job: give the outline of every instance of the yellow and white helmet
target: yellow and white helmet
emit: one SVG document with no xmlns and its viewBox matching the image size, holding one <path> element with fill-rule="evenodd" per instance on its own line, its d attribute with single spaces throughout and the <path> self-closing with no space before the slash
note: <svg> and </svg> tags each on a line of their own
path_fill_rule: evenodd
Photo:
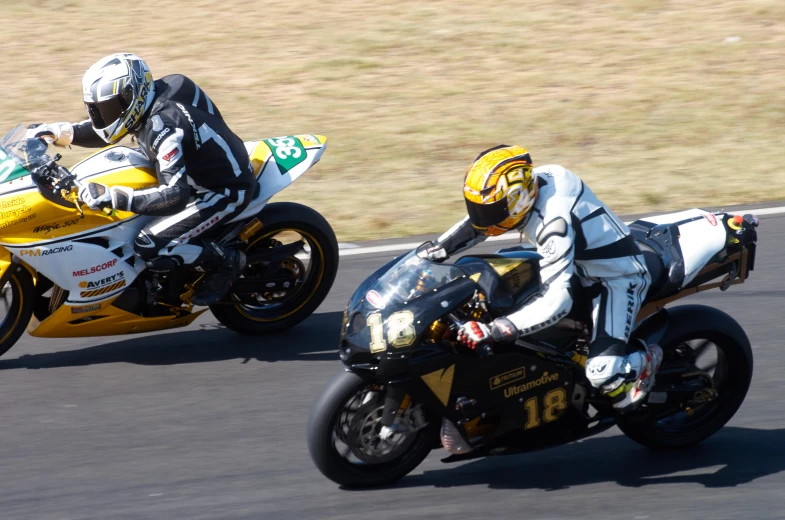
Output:
<svg viewBox="0 0 785 520">
<path fill-rule="evenodd" d="M 122 53 L 108 56 L 100 60 L 91 66 L 83 77 L 83 97 L 93 128 L 108 144 L 115 144 L 136 127 L 147 109 L 152 103 L 154 96 L 154 86 L 151 73 L 145 62 L 133 54 Z"/>
<path fill-rule="evenodd" d="M 536 178 L 532 171 L 532 163 L 529 152 L 522 147 L 501 145 L 483 152 L 478 156 L 467 172 L 464 185 L 464 194 L 470 221 L 475 228 L 486 236 L 500 235 L 518 226 L 534 205 L 538 192 L 538 186 Z"/>
</svg>

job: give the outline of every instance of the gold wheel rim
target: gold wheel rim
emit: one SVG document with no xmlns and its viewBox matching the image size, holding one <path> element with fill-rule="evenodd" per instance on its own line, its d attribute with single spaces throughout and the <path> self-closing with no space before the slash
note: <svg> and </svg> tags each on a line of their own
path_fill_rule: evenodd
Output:
<svg viewBox="0 0 785 520">
<path fill-rule="evenodd" d="M 324 274 L 326 265 L 326 259 L 320 244 L 312 235 L 302 230 L 290 228 L 284 228 L 260 236 L 250 244 L 246 249 L 247 252 L 257 243 L 261 240 L 272 237 L 284 231 L 294 231 L 302 236 L 308 243 L 311 247 L 311 254 L 313 259 L 314 248 L 317 250 L 320 259 L 316 282 L 311 292 L 298 306 L 284 314 L 273 318 L 263 318 L 251 315 L 242 304 L 236 304 L 235 307 L 242 316 L 253 321 L 264 323 L 271 323 L 285 319 L 302 309 L 311 300 L 321 284 Z"/>
</svg>

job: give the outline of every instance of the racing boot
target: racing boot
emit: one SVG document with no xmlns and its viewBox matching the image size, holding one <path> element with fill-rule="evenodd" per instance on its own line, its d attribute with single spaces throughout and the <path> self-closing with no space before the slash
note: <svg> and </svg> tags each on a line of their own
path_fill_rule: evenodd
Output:
<svg viewBox="0 0 785 520">
<path fill-rule="evenodd" d="M 597 356 L 586 361 L 586 375 L 590 383 L 604 394 L 611 398 L 613 408 L 621 413 L 625 413 L 634 410 L 642 401 L 654 385 L 655 377 L 663 358 L 662 348 L 658 345 L 649 345 L 626 356 Z"/>
<path fill-rule="evenodd" d="M 245 266 L 246 260 L 245 254 L 241 251 L 231 249 L 225 250 L 213 242 L 211 242 L 205 246 L 202 256 L 202 262 L 197 262 L 197 266 L 203 267 L 208 273 L 198 285 L 190 300 L 196 306 L 207 306 L 217 303 L 229 292 L 233 284 L 240 276 Z"/>
</svg>

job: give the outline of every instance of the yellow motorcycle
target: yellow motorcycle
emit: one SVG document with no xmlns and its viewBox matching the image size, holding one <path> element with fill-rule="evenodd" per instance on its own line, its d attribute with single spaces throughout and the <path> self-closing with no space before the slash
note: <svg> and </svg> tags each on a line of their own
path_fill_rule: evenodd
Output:
<svg viewBox="0 0 785 520">
<path fill-rule="evenodd" d="M 46 142 L 26 138 L 26 125 L 18 125 L 0 141 L 0 326 L 0 356 L 9 350 L 25 330 L 34 337 L 86 337 L 147 332 L 186 326 L 208 309 L 195 309 L 190 298 L 204 274 L 186 266 L 168 273 L 151 273 L 134 253 L 133 239 L 151 218 L 122 211 L 95 211 L 82 204 L 77 195 L 80 186 L 88 181 L 139 189 L 158 185 L 154 167 L 140 150 L 121 145 L 106 147 L 68 170 L 57 164 L 61 155 L 49 156 Z M 268 203 L 270 199 L 319 161 L 326 147 L 326 137 L 316 135 L 293 135 L 245 143 L 260 188 L 246 210 L 223 226 L 213 239 L 223 247 L 240 249 L 247 255 L 247 266 L 227 297 L 209 308 L 223 325 L 242 334 L 259 334 L 288 329 L 308 317 L 325 298 L 334 281 L 338 266 L 338 244 L 330 225 L 316 210 L 290 202 Z"/>
</svg>

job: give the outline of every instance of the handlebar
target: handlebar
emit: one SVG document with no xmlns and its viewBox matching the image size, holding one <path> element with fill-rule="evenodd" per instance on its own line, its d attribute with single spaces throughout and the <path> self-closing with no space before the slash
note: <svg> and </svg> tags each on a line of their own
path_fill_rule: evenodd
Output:
<svg viewBox="0 0 785 520">
<path fill-rule="evenodd" d="M 84 218 L 84 213 L 80 204 L 78 193 L 82 190 L 83 186 L 76 177 L 64 167 L 56 164 L 63 157 L 58 153 L 48 161 L 31 172 L 34 180 L 40 186 L 44 184 L 51 189 L 52 193 L 58 195 L 64 200 L 73 203 L 82 218 Z M 76 194 L 72 189 L 76 187 Z"/>
<path fill-rule="evenodd" d="M 75 207 L 79 213 L 81 218 L 84 218 L 84 212 L 81 206 L 79 195 L 85 186 L 66 168 L 57 164 L 62 157 L 58 152 L 54 157 L 42 165 L 36 168 L 31 172 L 34 182 L 39 185 L 39 192 L 44 182 L 51 189 L 52 195 L 58 196 L 65 201 L 71 202 Z M 99 210 L 107 216 L 114 214 L 114 209 L 111 207 L 103 207 Z"/>
</svg>

